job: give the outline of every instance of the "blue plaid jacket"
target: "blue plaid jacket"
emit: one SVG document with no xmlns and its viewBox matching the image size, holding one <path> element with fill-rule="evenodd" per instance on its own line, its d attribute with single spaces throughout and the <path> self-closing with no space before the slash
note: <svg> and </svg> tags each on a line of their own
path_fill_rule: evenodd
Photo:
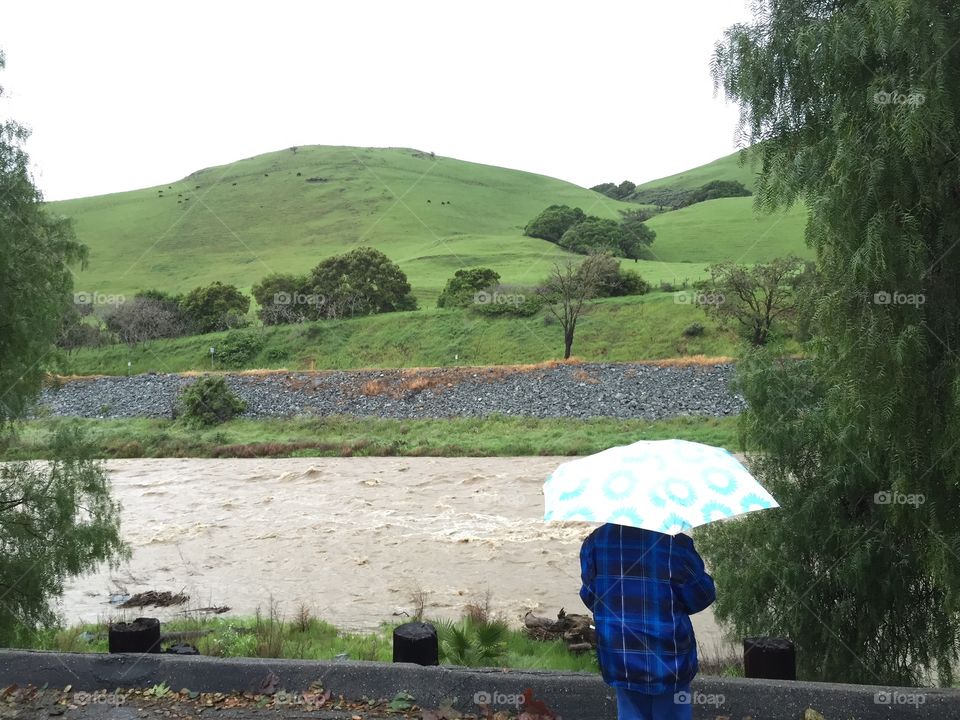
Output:
<svg viewBox="0 0 960 720">
<path fill-rule="evenodd" d="M 689 615 L 707 608 L 715 600 L 715 586 L 690 538 L 682 534 L 675 536 L 614 524 L 605 524 L 588 536 L 581 548 L 582 599 L 594 615 L 597 636 L 598 658 L 603 678 L 609 685 L 648 694 L 675 693 L 690 682 L 698 670 L 696 643 Z"/>
</svg>

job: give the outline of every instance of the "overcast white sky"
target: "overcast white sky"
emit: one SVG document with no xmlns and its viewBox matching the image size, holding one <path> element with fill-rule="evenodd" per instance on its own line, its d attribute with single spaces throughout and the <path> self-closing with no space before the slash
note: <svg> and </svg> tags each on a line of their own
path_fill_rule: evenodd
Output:
<svg viewBox="0 0 960 720">
<path fill-rule="evenodd" d="M 8 63 L 0 78 L 7 96 L 0 101 L 0 117 L 17 119 L 34 131 L 28 145 L 38 182 L 48 200 L 139 188 L 178 179 L 195 170 L 294 145 L 317 144 L 412 147 L 451 157 L 547 174 L 586 186 L 605 181 L 644 181 L 699 165 L 735 150 L 736 107 L 714 93 L 708 61 L 726 26 L 749 18 L 745 0 L 634 0 L 618 2 L 450 1 L 231 2 L 156 0 L 149 2 L 52 2 L 33 0 L 4 5 L 0 41 Z"/>
</svg>

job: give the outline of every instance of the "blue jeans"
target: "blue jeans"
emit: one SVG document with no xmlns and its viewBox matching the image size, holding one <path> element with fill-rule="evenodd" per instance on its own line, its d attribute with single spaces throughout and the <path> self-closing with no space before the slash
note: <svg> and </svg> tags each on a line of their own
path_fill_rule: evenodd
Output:
<svg viewBox="0 0 960 720">
<path fill-rule="evenodd" d="M 667 693 L 659 695 L 653 695 L 645 694 L 616 687 L 618 715 L 619 720 L 692 720 L 692 712 L 693 706 L 690 700 L 689 686 L 685 686 L 676 693 Z"/>
</svg>

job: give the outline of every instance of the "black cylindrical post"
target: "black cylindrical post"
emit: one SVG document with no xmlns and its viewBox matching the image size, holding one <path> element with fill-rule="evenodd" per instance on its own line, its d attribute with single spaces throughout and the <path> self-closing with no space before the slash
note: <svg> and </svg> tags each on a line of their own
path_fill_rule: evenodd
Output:
<svg viewBox="0 0 960 720">
<path fill-rule="evenodd" d="M 796 660 L 794 644 L 789 639 L 772 637 L 752 637 L 743 639 L 744 653 L 744 674 L 746 678 L 790 680 L 796 680 Z"/>
<path fill-rule="evenodd" d="M 110 653 L 161 653 L 160 640 L 160 621 L 155 618 L 136 618 L 132 623 L 114 623 L 109 625 L 108 640 L 108 648 Z"/>
<path fill-rule="evenodd" d="M 432 624 L 420 622 L 411 622 L 398 626 L 393 632 L 393 662 L 415 663 L 421 665 L 439 665 L 438 635 L 436 629 Z"/>
</svg>

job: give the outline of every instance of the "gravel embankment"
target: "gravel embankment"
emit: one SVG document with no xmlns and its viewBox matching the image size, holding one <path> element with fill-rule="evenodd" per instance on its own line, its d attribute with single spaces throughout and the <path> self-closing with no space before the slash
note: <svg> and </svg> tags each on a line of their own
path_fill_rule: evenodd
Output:
<svg viewBox="0 0 960 720">
<path fill-rule="evenodd" d="M 654 419 L 683 415 L 722 416 L 739 414 L 745 403 L 727 387 L 734 371 L 732 365 L 669 367 L 635 364 L 581 364 L 532 369 L 454 368 L 421 370 L 343 371 L 226 376 L 229 385 L 247 402 L 247 417 L 271 417 L 305 415 L 347 415 L 405 419 L 494 415 L 588 418 L 597 416 Z M 127 417 L 171 417 L 178 391 L 196 379 L 173 374 L 77 379 L 44 390 L 39 403 L 56 416 L 120 418 Z"/>
</svg>

